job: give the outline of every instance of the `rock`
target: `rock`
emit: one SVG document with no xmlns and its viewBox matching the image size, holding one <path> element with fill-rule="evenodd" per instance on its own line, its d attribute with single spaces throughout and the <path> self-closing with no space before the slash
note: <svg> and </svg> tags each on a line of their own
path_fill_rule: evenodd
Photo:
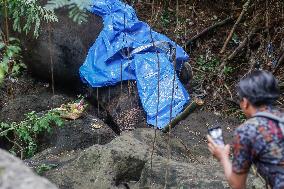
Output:
<svg viewBox="0 0 284 189">
<path fill-rule="evenodd" d="M 139 182 L 135 184 L 133 188 L 167 188 L 172 189 L 179 188 L 202 189 L 228 189 L 230 188 L 225 178 L 223 171 L 223 169 L 218 161 L 217 161 L 212 157 L 199 157 L 197 161 L 189 163 L 182 162 L 173 160 L 158 156 L 153 158 L 152 169 L 150 164 L 148 161 L 145 165 L 140 178 Z M 248 176 L 246 189 L 256 189 L 265 188 L 265 186 L 260 182 L 258 177 L 254 176 L 253 174 L 249 174 Z"/>
<path fill-rule="evenodd" d="M 65 165 L 47 172 L 46 177 L 50 179 L 63 189 L 86 189 L 95 188 L 99 189 L 116 188 L 121 184 L 131 181 L 137 182 L 139 179 L 143 168 L 147 160 L 149 154 L 148 150 L 148 146 L 133 137 L 132 133 L 127 133 L 115 139 L 111 142 L 103 146 L 95 145 L 82 151 L 78 154 L 76 159 Z"/>
<path fill-rule="evenodd" d="M 54 79 L 56 84 L 64 84 L 65 87 L 69 85 L 73 88 L 81 83 L 79 77 L 79 68 L 83 63 L 86 57 L 89 47 L 94 43 L 102 28 L 102 21 L 100 17 L 89 13 L 88 22 L 80 25 L 72 21 L 68 15 L 68 10 L 64 9 L 55 10 L 59 21 L 50 25 L 51 29 L 49 29 L 49 25 L 43 22 L 41 27 L 40 36 L 34 40 L 31 34 L 27 36 L 23 34 L 19 37 L 23 45 L 23 55 L 24 61 L 28 66 L 29 70 L 36 76 L 46 80 L 51 80 L 50 52 L 52 57 L 54 66 Z M 48 0 L 40 0 L 39 3 L 45 5 Z M 49 33 L 51 37 L 51 43 L 49 43 Z M 51 51 L 49 51 L 49 47 L 51 47 Z"/>
<path fill-rule="evenodd" d="M 46 179 L 38 176 L 33 173 L 32 170 L 27 167 L 22 161 L 6 152 L 5 151 L 0 149 L 0 188 L 3 189 L 57 189 L 57 187 Z"/>
<path fill-rule="evenodd" d="M 102 145 L 95 145 L 83 150 L 69 151 L 59 153 L 53 148 L 40 153 L 30 160 L 33 166 L 37 166 L 43 163 L 51 163 L 59 166 L 46 172 L 45 176 L 53 182 L 60 188 L 67 189 L 85 189 L 94 188 L 99 189 L 112 188 L 116 189 L 121 188 L 129 188 L 133 189 L 144 188 L 164 188 L 166 173 L 168 169 L 167 188 L 196 188 L 200 189 L 215 188 L 228 188 L 228 186 L 223 173 L 223 169 L 217 161 L 207 154 L 206 142 L 190 139 L 196 136 L 187 130 L 182 130 L 182 125 L 179 125 L 180 128 L 175 128 L 170 135 L 161 132 L 157 129 L 153 155 L 153 143 L 155 136 L 155 130 L 148 128 L 139 128 L 132 131 L 124 132 L 109 143 Z M 187 122 L 191 121 L 192 127 L 198 127 L 198 131 L 205 135 L 207 132 L 207 128 L 201 128 L 205 121 L 197 123 L 199 113 L 203 120 L 205 115 L 209 116 L 211 121 L 219 120 L 222 128 L 226 126 L 227 122 L 219 117 L 208 113 L 199 112 L 191 115 L 191 118 Z M 255 177 L 250 174 L 247 188 L 253 188 Z M 229 137 L 231 133 L 225 132 L 225 138 Z M 177 130 L 185 132 L 182 136 Z M 186 124 L 184 128 L 189 128 Z"/>
<path fill-rule="evenodd" d="M 45 154 L 36 159 L 32 158 L 31 161 L 51 162 L 59 165 L 58 168 L 46 172 L 45 176 L 55 183 L 61 188 L 82 189 L 94 187 L 99 189 L 102 188 L 122 188 L 126 185 L 130 188 L 147 185 L 148 181 L 148 177 L 146 176 L 149 166 L 152 149 L 152 145 L 154 137 L 154 129 L 145 129 L 140 128 L 130 132 L 123 132 L 122 135 L 113 140 L 109 143 L 105 145 L 95 145 L 91 147 L 71 154 L 69 161 L 57 161 L 61 159 L 66 159 L 65 153 L 62 158 L 58 157 L 62 155 L 49 155 L 45 151 Z M 153 163 L 157 165 L 157 170 L 164 173 L 164 168 L 159 167 L 162 163 L 154 162 L 160 160 L 164 162 L 168 156 L 167 146 L 167 136 L 159 131 L 157 131 L 156 145 L 154 150 Z M 170 142 L 171 152 L 171 161 L 175 162 L 174 165 L 179 164 L 186 165 L 191 168 L 195 165 L 188 164 L 192 161 L 189 158 L 185 148 L 176 139 L 172 138 Z M 42 157 L 50 157 L 51 159 L 45 159 Z M 158 177 L 154 179 L 160 179 L 165 176 Z M 189 170 L 183 169 L 183 173 Z M 141 178 L 143 178 L 143 183 L 141 182 Z M 57 160 L 54 161 L 54 156 Z"/>
<path fill-rule="evenodd" d="M 71 99 L 67 96 L 59 95 L 52 95 L 51 93 L 47 92 L 45 93 L 40 94 L 26 95 L 20 96 L 7 102 L 6 103 L 0 111 L 1 111 L 0 116 L 0 121 L 7 122 L 16 122 L 20 121 L 24 119 L 26 114 L 32 111 L 39 112 L 45 111 L 54 108 L 58 107 L 62 104 L 67 102 Z"/>
<path fill-rule="evenodd" d="M 206 164 L 204 163 L 201 164 L 197 162 L 193 163 L 187 163 L 170 160 L 166 158 L 160 157 L 154 157 L 152 165 L 152 169 L 149 161 L 145 166 L 142 173 L 141 178 L 137 187 L 142 188 L 178 188 L 185 188 L 208 189 L 222 189 L 229 188 L 225 181 L 224 175 L 222 169 L 218 163 L 212 159 L 208 159 Z M 213 172 L 212 167 L 215 167 Z M 168 172 L 168 176 L 166 177 L 167 172 Z"/>
<path fill-rule="evenodd" d="M 59 152 L 82 149 L 89 147 L 95 144 L 99 144 L 103 145 L 108 143 L 116 137 L 116 135 L 112 129 L 102 121 L 98 118 L 93 115 L 87 114 L 82 117 L 76 120 L 65 121 L 64 126 L 59 128 L 59 127 L 54 128 L 51 134 L 45 134 L 44 139 L 42 139 L 42 143 L 43 143 L 50 147 L 54 147 Z"/>
<path fill-rule="evenodd" d="M 31 77 L 24 71 L 20 76 L 15 79 L 13 78 L 6 78 L 3 83 L 3 84 L 0 85 L 0 111 L 2 108 L 9 100 L 17 98 L 21 96 L 28 95 L 32 95 L 49 92 L 48 91 L 47 84 L 37 80 Z"/>
</svg>

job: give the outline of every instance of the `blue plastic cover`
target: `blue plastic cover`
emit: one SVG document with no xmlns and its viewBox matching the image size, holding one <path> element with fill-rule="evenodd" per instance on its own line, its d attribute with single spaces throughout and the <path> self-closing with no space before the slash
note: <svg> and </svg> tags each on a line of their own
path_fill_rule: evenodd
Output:
<svg viewBox="0 0 284 189">
<path fill-rule="evenodd" d="M 157 120 L 157 127 L 164 128 L 170 121 L 171 103 L 172 105 L 172 118 L 176 117 L 183 109 L 185 105 L 189 102 L 190 98 L 187 92 L 179 80 L 173 65 L 173 54 L 175 54 L 176 60 L 176 70 L 180 70 L 184 62 L 189 60 L 189 57 L 183 49 L 167 37 L 152 30 L 146 23 L 139 21 L 133 8 L 119 0 L 94 0 L 93 5 L 90 11 L 95 14 L 103 18 L 104 27 L 93 46 L 89 50 L 86 60 L 80 69 L 80 75 L 83 81 L 94 87 L 98 87 L 114 85 L 121 81 L 121 75 L 123 80 L 136 80 L 140 99 L 147 116 L 147 123 L 156 126 L 156 120 L 158 96 L 158 71 L 160 74 L 160 82 L 159 86 L 160 90 L 158 111 Z M 158 70 L 158 61 L 160 64 L 160 70 Z M 172 100 L 172 94 L 174 88 L 174 97 Z M 175 83 L 173 84 L 175 74 Z M 171 53 L 175 50 L 175 53 Z"/>
</svg>

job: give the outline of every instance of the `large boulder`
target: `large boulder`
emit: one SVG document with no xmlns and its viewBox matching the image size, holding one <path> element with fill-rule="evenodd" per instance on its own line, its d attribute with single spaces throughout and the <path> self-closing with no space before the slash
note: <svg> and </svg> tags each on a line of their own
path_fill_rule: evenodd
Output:
<svg viewBox="0 0 284 189">
<path fill-rule="evenodd" d="M 189 163 L 180 162 L 161 157 L 154 157 L 152 164 L 152 168 L 150 162 L 147 163 L 144 168 L 139 182 L 136 186 L 139 188 L 184 188 L 207 189 L 225 189 L 229 188 L 225 181 L 224 176 L 222 169 L 218 163 L 211 158 L 205 161 L 200 159 L 202 163 L 197 162 Z M 214 166 L 214 171 L 211 171 L 213 166 Z"/>
<path fill-rule="evenodd" d="M 40 177 L 33 173 L 31 169 L 26 166 L 22 161 L 8 153 L 3 150 L 0 149 L 0 188 L 3 189 L 57 189 L 57 188 L 54 184 L 50 183 L 47 179 Z"/>
<path fill-rule="evenodd" d="M 83 189 L 96 188 L 100 189 L 113 188 L 146 188 L 150 186 L 156 186 L 153 188 L 164 188 L 166 168 L 169 168 L 169 186 L 173 188 L 180 186 L 191 186 L 194 188 L 206 188 L 211 185 L 221 188 L 226 188 L 223 182 L 225 182 L 222 170 L 215 160 L 206 158 L 199 158 L 199 162 L 193 162 L 188 151 L 181 142 L 173 137 L 170 141 L 169 145 L 171 149 L 170 160 L 168 160 L 168 136 L 159 131 L 156 134 L 156 140 L 153 157 L 152 155 L 154 135 L 154 130 L 150 129 L 137 129 L 130 132 L 126 132 L 109 143 L 105 145 L 95 145 L 89 148 L 75 152 L 67 152 L 68 156 L 64 153 L 51 155 L 46 151 L 29 160 L 38 164 L 51 162 L 57 164 L 57 168 L 47 171 L 44 175 L 59 186 L 59 188 L 78 189 Z M 213 166 L 219 167 L 215 172 L 210 171 Z M 202 181 L 206 178 L 213 178 L 206 181 Z M 153 159 L 151 164 L 151 155 Z M 37 166 L 35 163 L 33 166 Z"/>
<path fill-rule="evenodd" d="M 34 157 L 27 161 L 31 167 L 37 167 L 43 164 L 56 164 L 58 168 L 50 170 L 45 173 L 45 176 L 57 184 L 60 188 L 77 189 L 88 189 L 94 187 L 99 189 L 112 188 L 118 188 L 124 185 L 134 186 L 138 184 L 144 166 L 149 160 L 151 156 L 153 139 L 154 139 L 154 130 L 141 128 L 130 132 L 123 132 L 122 135 L 116 138 L 109 143 L 104 145 L 96 145 L 82 150 L 59 152 L 53 148 L 48 149 L 38 154 Z M 167 145 L 166 141 L 167 137 L 158 131 L 157 133 L 156 144 L 154 151 L 154 157 L 159 156 L 167 157 Z M 181 160 L 188 163 L 184 146 L 173 139 L 170 145 L 172 149 L 171 157 L 175 160 Z"/>
<path fill-rule="evenodd" d="M 140 141 L 134 138 L 132 134 L 129 133 L 115 139 L 110 143 L 103 146 L 95 145 L 80 152 L 76 155 L 74 160 L 69 163 L 47 172 L 45 176 L 57 184 L 60 188 L 77 189 L 84 189 L 97 188 L 99 189 L 116 188 L 122 183 L 132 181 L 137 182 L 139 179 L 143 168 L 147 160 L 146 160 L 149 154 L 148 150 L 148 146 L 144 144 Z"/>
<path fill-rule="evenodd" d="M 113 130 L 101 120 L 94 115 L 92 115 L 87 113 L 80 118 L 76 120 L 66 120 L 63 127 L 55 127 L 51 133 L 45 133 L 43 137 L 41 137 L 41 142 L 42 144 L 41 149 L 45 149 L 48 147 L 54 147 L 58 153 L 65 151 L 75 150 L 82 149 L 89 147 L 95 144 L 99 144 L 103 145 L 108 143 L 112 141 L 116 136 Z"/>
<path fill-rule="evenodd" d="M 80 25 L 72 21 L 68 15 L 68 10 L 64 9 L 55 10 L 59 21 L 50 25 L 43 22 L 39 37 L 35 40 L 30 33 L 27 37 L 24 33 L 20 38 L 24 48 L 23 57 L 25 62 L 28 66 L 29 70 L 35 75 L 46 80 L 51 80 L 51 67 L 50 54 L 53 60 L 54 70 L 54 79 L 58 85 L 58 83 L 74 87 L 75 85 L 80 83 L 79 74 L 78 70 L 85 60 L 89 47 L 94 43 L 102 28 L 102 21 L 100 17 L 89 13 L 88 22 Z M 48 0 L 40 0 L 39 3 L 45 5 Z M 51 38 L 51 43 L 49 43 L 49 34 Z"/>
</svg>

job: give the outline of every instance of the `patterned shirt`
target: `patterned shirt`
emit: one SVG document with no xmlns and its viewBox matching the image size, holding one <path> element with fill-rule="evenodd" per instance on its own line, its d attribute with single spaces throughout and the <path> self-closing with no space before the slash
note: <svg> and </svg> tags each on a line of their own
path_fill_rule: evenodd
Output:
<svg viewBox="0 0 284 189">
<path fill-rule="evenodd" d="M 248 172 L 252 164 L 256 165 L 257 169 L 259 173 L 269 184 L 274 189 L 284 189 L 284 135 L 279 127 L 277 122 L 263 117 L 254 117 L 249 119 L 235 130 L 233 144 L 233 171 L 238 174 Z M 271 113 L 280 117 L 283 117 L 284 115 L 277 110 L 267 110 Z"/>
</svg>

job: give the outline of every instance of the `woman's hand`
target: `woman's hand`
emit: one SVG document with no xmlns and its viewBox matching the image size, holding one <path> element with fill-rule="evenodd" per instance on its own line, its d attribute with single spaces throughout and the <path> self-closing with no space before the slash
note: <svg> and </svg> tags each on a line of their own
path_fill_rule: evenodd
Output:
<svg viewBox="0 0 284 189">
<path fill-rule="evenodd" d="M 247 176 L 247 173 L 239 174 L 234 173 L 232 169 L 232 164 L 229 159 L 230 147 L 229 145 L 221 146 L 222 145 L 217 145 L 212 138 L 208 135 L 207 134 L 208 143 L 208 147 L 213 156 L 220 161 L 224 169 L 224 173 L 227 180 L 229 184 L 232 189 L 245 189 Z"/>
<path fill-rule="evenodd" d="M 207 134 L 208 144 L 208 148 L 209 150 L 216 159 L 221 162 L 225 160 L 228 160 L 229 158 L 230 149 L 230 145 L 228 145 L 228 144 L 224 146 L 218 145 L 216 144 L 212 138 L 208 135 Z"/>
</svg>

